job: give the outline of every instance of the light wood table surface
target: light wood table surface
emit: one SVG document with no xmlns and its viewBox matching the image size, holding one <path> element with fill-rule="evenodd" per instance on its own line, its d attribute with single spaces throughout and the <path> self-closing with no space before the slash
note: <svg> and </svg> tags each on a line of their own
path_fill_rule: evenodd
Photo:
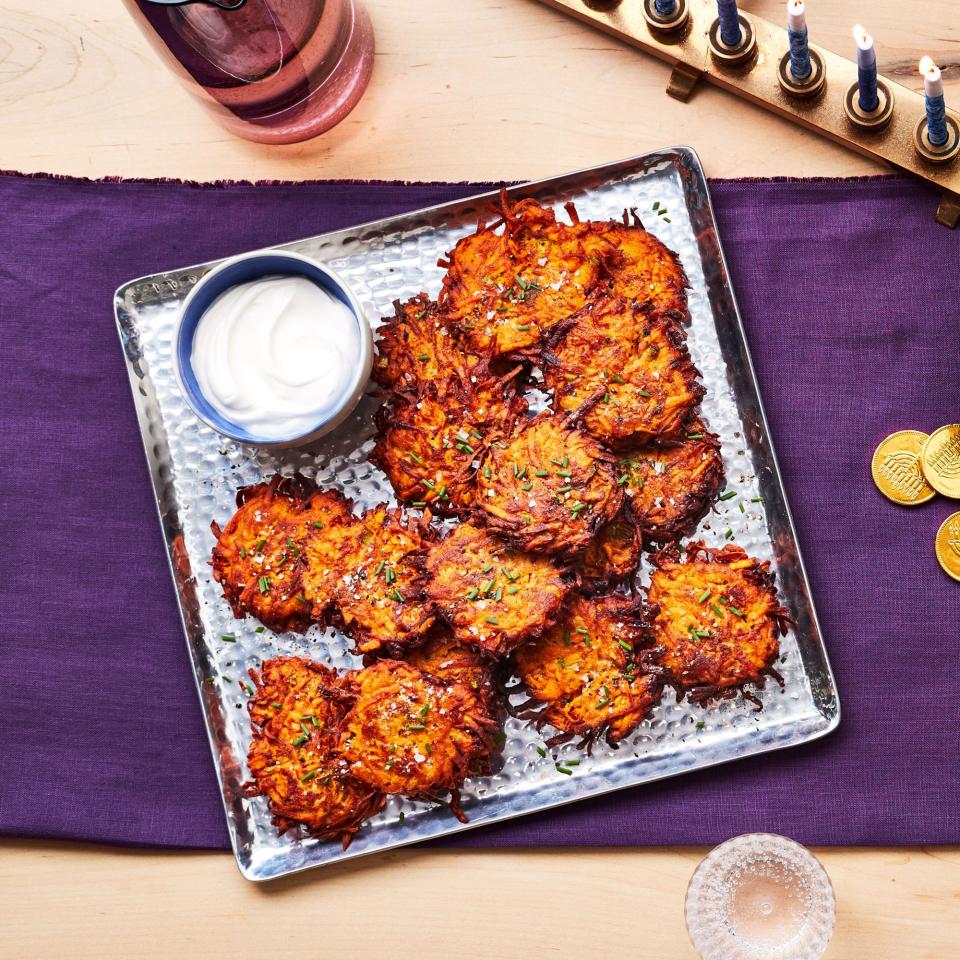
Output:
<svg viewBox="0 0 960 960">
<path fill-rule="evenodd" d="M 235 140 L 220 130 L 159 63 L 117 0 L 0 0 L 0 169 L 79 175 L 216 179 L 398 178 L 455 180 L 539 177 L 680 142 L 696 147 L 710 176 L 845 176 L 883 172 L 869 162 L 706 86 L 686 105 L 665 97 L 667 67 L 530 0 L 367 0 L 378 37 L 374 79 L 363 103 L 339 128 L 312 143 L 269 148 Z M 682 923 L 683 893 L 703 849 L 458 851 L 401 851 L 261 887 L 242 880 L 229 854 L 137 851 L 42 841 L 0 841 L 0 959 L 281 956 L 355 958 L 581 958 L 595 955 L 664 959 L 693 957 Z M 817 850 L 837 889 L 839 918 L 829 960 L 938 960 L 954 956 L 960 941 L 960 848 Z M 848 52 L 852 22 L 862 19 L 877 40 L 881 70 L 919 88 L 915 63 L 928 52 L 945 68 L 948 100 L 960 105 L 960 25 L 954 0 L 906 4 L 900 0 L 810 0 L 811 36 L 821 45 Z M 774 0 L 746 0 L 744 8 L 778 20 L 783 10 Z"/>
</svg>

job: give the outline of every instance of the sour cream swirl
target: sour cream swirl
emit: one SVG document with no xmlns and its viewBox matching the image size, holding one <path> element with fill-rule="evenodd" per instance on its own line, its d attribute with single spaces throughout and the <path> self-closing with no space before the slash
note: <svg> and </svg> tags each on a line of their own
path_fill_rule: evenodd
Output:
<svg viewBox="0 0 960 960">
<path fill-rule="evenodd" d="M 284 440 L 306 435 L 336 411 L 353 378 L 360 360 L 360 335 L 357 320 L 349 308 L 321 287 L 304 276 L 276 276 L 236 285 L 217 297 L 200 318 L 194 334 L 190 360 L 198 386 L 209 403 L 225 419 L 263 440 Z"/>
</svg>

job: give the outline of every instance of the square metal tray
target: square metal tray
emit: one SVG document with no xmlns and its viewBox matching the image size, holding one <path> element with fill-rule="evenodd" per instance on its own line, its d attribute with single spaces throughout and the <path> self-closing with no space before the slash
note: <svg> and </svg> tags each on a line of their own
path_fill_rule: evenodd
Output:
<svg viewBox="0 0 960 960">
<path fill-rule="evenodd" d="M 678 702 L 669 688 L 659 706 L 616 751 L 601 743 L 568 776 L 557 772 L 554 761 L 577 753 L 571 743 L 540 756 L 543 739 L 530 725 L 509 719 L 502 770 L 490 777 L 468 780 L 462 795 L 469 825 L 459 824 L 446 809 L 395 798 L 341 851 L 338 843 L 276 835 L 264 798 L 243 798 L 249 739 L 247 669 L 276 654 L 304 654 L 341 669 L 357 666 L 347 639 L 335 630 L 313 627 L 306 635 L 258 633 L 254 620 L 236 621 L 210 574 L 211 519 L 224 523 L 233 513 L 236 489 L 274 474 L 301 472 L 356 499 L 362 508 L 393 498 L 389 483 L 368 461 L 377 399 L 369 393 L 343 427 L 311 448 L 275 453 L 227 441 L 197 420 L 179 394 L 172 367 L 172 339 L 181 303 L 195 282 L 218 262 L 163 272 L 126 283 L 116 292 L 115 311 L 191 658 L 222 793 L 231 840 L 242 874 L 253 881 L 266 879 L 492 823 L 715 764 L 812 740 L 833 730 L 839 722 L 839 704 L 714 221 L 707 187 L 698 157 L 690 148 L 678 147 L 512 188 L 509 194 L 535 197 L 562 212 L 562 203 L 573 200 L 582 219 L 610 219 L 636 207 L 646 226 L 678 254 L 691 282 L 689 347 L 708 390 L 702 409 L 712 430 L 721 435 L 728 488 L 738 495 L 717 504 L 695 534 L 710 545 L 724 545 L 726 532 L 751 555 L 770 560 L 795 625 L 782 642 L 784 691 L 770 683 L 761 694 L 762 711 L 738 698 L 705 708 Z M 435 296 L 443 276 L 435 261 L 488 214 L 492 193 L 283 245 L 331 264 L 357 293 L 372 324 L 392 312 L 391 302 L 424 290 Z"/>
</svg>

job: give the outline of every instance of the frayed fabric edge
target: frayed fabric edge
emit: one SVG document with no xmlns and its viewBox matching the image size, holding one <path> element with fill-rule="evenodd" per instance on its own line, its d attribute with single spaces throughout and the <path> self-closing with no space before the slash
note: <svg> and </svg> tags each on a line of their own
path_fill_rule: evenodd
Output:
<svg viewBox="0 0 960 960">
<path fill-rule="evenodd" d="M 471 181 L 376 179 L 326 178 L 300 180 L 271 179 L 247 180 L 224 179 L 209 181 L 201 181 L 177 178 L 151 178 L 108 176 L 95 178 L 43 172 L 23 172 L 12 170 L 0 170 L 0 177 L 13 179 L 44 180 L 91 185 L 103 184 L 162 185 L 184 186 L 194 189 L 224 189 L 234 187 L 274 187 L 335 185 L 414 186 L 443 187 L 447 186 L 494 187 L 525 182 L 520 180 Z M 804 177 L 779 176 L 759 177 L 707 178 L 711 184 L 789 183 L 810 184 L 909 181 L 903 174 L 876 174 L 844 177 L 828 177 L 824 176 Z"/>
</svg>

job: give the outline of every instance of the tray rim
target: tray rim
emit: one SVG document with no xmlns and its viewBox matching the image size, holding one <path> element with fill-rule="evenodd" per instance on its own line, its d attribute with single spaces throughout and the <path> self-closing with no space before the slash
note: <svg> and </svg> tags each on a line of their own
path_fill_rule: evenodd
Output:
<svg viewBox="0 0 960 960">
<path fill-rule="evenodd" d="M 832 712 L 827 716 L 815 699 L 813 705 L 826 724 L 790 743 L 763 745 L 739 756 L 727 757 L 699 764 L 691 769 L 660 773 L 631 784 L 619 784 L 591 791 L 587 797 L 554 799 L 531 810 L 505 813 L 488 822 L 453 823 L 437 836 L 403 838 L 384 846 L 352 854 L 348 859 L 355 860 L 428 841 L 434 841 L 482 827 L 487 827 L 579 802 L 693 772 L 710 769 L 750 757 L 781 751 L 819 740 L 838 729 L 842 710 L 836 680 L 825 642 L 783 477 L 735 291 L 730 281 L 727 260 L 717 225 L 713 201 L 700 157 L 692 146 L 674 145 L 542 178 L 510 184 L 445 202 L 245 252 L 263 252 L 349 233 L 359 234 L 377 228 L 386 233 L 386 226 L 401 218 L 417 218 L 471 203 L 488 201 L 498 197 L 502 188 L 509 195 L 540 189 L 574 177 L 615 171 L 626 166 L 639 166 L 656 158 L 686 162 L 700 182 L 716 245 L 716 255 L 730 303 L 770 456 L 774 476 L 782 495 L 785 519 L 796 550 L 796 564 L 807 599 L 825 677 L 830 684 Z M 147 443 L 146 401 L 135 368 L 128 355 L 121 314 L 126 292 L 140 284 L 163 281 L 172 274 L 210 270 L 233 255 L 135 277 L 119 285 L 114 292 L 114 316 L 154 495 L 154 506 L 164 539 L 164 550 L 177 598 L 178 613 L 191 665 L 195 665 L 189 627 L 181 599 L 175 563 L 165 532 L 159 471 Z M 308 863 L 270 875 L 259 874 L 240 855 L 221 775 L 219 752 L 206 712 L 201 685 L 194 668 L 193 679 L 203 717 L 234 859 L 242 876 L 253 883 L 266 883 L 310 870 L 346 862 L 334 859 L 323 863 Z"/>
</svg>

